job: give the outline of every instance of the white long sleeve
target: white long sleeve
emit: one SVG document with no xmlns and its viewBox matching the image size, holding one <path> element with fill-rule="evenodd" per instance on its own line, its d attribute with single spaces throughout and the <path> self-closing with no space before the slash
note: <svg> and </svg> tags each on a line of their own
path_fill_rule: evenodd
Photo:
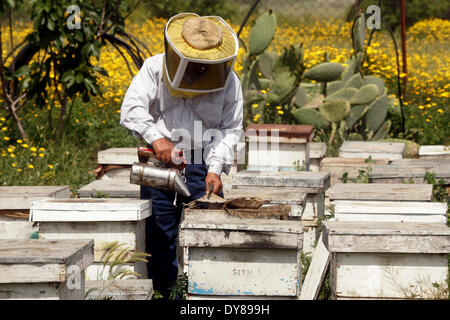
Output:
<svg viewBox="0 0 450 320">
<path fill-rule="evenodd" d="M 190 149 L 203 148 L 205 152 L 204 158 L 209 172 L 213 172 L 219 175 L 223 172 L 228 174 L 233 157 L 234 147 L 242 133 L 243 111 L 243 104 L 242 91 L 239 79 L 235 73 L 231 75 L 224 90 L 206 94 L 187 99 L 172 97 L 165 86 L 162 75 L 163 69 L 163 54 L 159 54 L 145 60 L 143 65 L 138 74 L 134 77 L 122 103 L 120 124 L 140 136 L 149 143 L 164 137 L 170 140 L 177 138 L 180 131 L 190 136 Z M 212 131 L 220 131 L 222 136 L 216 137 L 212 142 L 208 134 Z M 201 126 L 201 132 L 197 131 L 199 122 Z"/>
</svg>

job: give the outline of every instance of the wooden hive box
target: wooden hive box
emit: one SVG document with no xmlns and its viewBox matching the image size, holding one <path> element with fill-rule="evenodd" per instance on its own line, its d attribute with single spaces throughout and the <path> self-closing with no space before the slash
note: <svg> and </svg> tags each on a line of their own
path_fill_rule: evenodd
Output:
<svg viewBox="0 0 450 320">
<path fill-rule="evenodd" d="M 140 198 L 140 186 L 135 184 L 131 184 L 129 180 L 129 175 L 127 180 L 114 179 L 110 180 L 96 180 L 82 187 L 78 190 L 78 194 L 79 198 L 94 198 L 100 195 L 105 195 L 109 198 Z"/>
<path fill-rule="evenodd" d="M 30 203 L 31 199 L 58 198 L 70 198 L 70 190 L 69 186 L 0 186 L 0 240 L 7 239 L 29 239 L 32 234 L 38 231 L 38 227 L 31 224 L 29 220 Z"/>
<path fill-rule="evenodd" d="M 309 144 L 313 137 L 314 133 L 314 127 L 307 125 L 290 125 L 268 124 L 252 124 L 247 127 L 245 133 L 245 137 L 247 144 L 247 149 L 248 159 L 247 170 L 268 171 L 295 171 L 297 166 L 309 171 Z"/>
<path fill-rule="evenodd" d="M 98 152 L 98 164 L 105 168 L 106 173 L 102 175 L 99 179 L 104 180 L 116 180 L 129 181 L 131 167 L 134 162 L 138 162 L 137 148 L 112 148 L 104 150 Z"/>
<path fill-rule="evenodd" d="M 323 142 L 311 142 L 310 144 L 309 153 L 309 157 L 310 163 L 309 170 L 315 172 L 320 171 L 320 164 L 326 153 L 326 144 Z"/>
<path fill-rule="evenodd" d="M 448 254 L 450 250 L 450 230 L 446 225 L 435 223 L 387 222 L 358 222 L 324 221 L 323 242 L 331 254 L 330 273 L 330 283 L 333 299 L 448 299 L 448 295 L 445 291 L 448 272 Z"/>
<path fill-rule="evenodd" d="M 440 166 L 432 167 L 424 165 L 418 165 L 392 164 L 390 165 L 375 165 L 369 175 L 369 181 L 372 183 L 409 183 L 420 184 L 425 182 L 426 171 L 435 173 L 436 180 L 443 179 L 446 185 L 450 185 L 450 165 L 446 166 Z"/>
<path fill-rule="evenodd" d="M 319 172 L 326 172 L 330 173 L 330 185 L 332 186 L 337 183 L 341 182 L 340 178 L 346 173 L 348 174 L 348 183 L 352 183 L 351 179 L 357 178 L 360 173 L 360 170 L 363 170 L 367 172 L 369 167 L 372 167 L 376 164 L 389 164 L 389 160 L 385 159 L 380 159 L 374 160 L 375 164 L 367 162 L 365 158 L 348 158 L 326 157 L 321 160 L 320 165 Z"/>
<path fill-rule="evenodd" d="M 149 200 L 127 199 L 63 199 L 59 200 L 51 200 L 33 201 L 31 205 L 31 220 L 40 223 L 39 239 L 57 240 L 62 239 L 94 239 L 95 243 L 94 250 L 94 264 L 87 268 L 86 273 L 89 279 L 96 280 L 99 274 L 104 277 L 108 275 L 108 270 L 103 270 L 103 265 L 101 259 L 104 252 L 103 248 L 109 243 L 116 241 L 125 245 L 117 249 L 117 253 L 126 248 L 128 253 L 125 258 L 136 252 L 145 252 L 145 219 L 151 215 L 151 206 Z M 134 264 L 123 266 L 146 277 L 146 264 L 142 262 L 135 262 Z"/>
<path fill-rule="evenodd" d="M 151 300 L 153 293 L 153 283 L 151 279 L 131 279 L 127 280 L 85 280 L 86 300 L 99 300 L 107 298 L 114 300 Z"/>
<path fill-rule="evenodd" d="M 385 221 L 405 221 L 430 222 L 429 218 L 441 221 L 442 217 L 440 211 L 436 212 L 435 204 L 428 204 L 432 199 L 432 185 L 426 184 L 348 184 L 338 183 L 327 190 L 325 200 L 325 207 L 330 212 L 334 206 L 334 213 L 336 220 L 357 221 Z M 424 217 L 425 221 L 421 221 L 422 217 Z"/>
<path fill-rule="evenodd" d="M 307 194 L 305 207 L 302 215 L 300 219 L 304 224 L 304 239 L 303 252 L 313 252 L 315 244 L 319 237 L 319 229 L 318 229 L 320 218 L 324 216 L 324 195 L 330 184 L 330 174 L 322 172 L 296 171 L 297 172 L 269 172 L 247 171 L 239 171 L 233 178 L 233 189 L 242 190 L 252 193 L 256 196 L 260 193 L 262 188 L 272 191 L 294 191 Z"/>
<path fill-rule="evenodd" d="M 387 159 L 391 161 L 393 160 L 402 159 L 405 148 L 405 144 L 398 142 L 384 142 L 362 141 L 344 141 L 339 150 L 339 158 L 363 158 L 365 159 L 370 157 L 375 160 L 378 159 Z"/>
<path fill-rule="evenodd" d="M 445 159 L 450 160 L 450 146 L 438 145 L 421 145 L 419 149 L 419 157 L 425 159 Z"/>
<path fill-rule="evenodd" d="M 301 222 L 270 219 L 244 219 L 232 217 L 220 210 L 186 209 L 180 228 L 179 243 L 183 248 L 185 253 L 184 260 L 185 271 L 188 276 L 188 299 L 202 298 L 225 299 L 235 298 L 244 299 L 271 298 L 298 299 L 301 285 L 301 257 L 303 237 Z"/>
<path fill-rule="evenodd" d="M 45 240 L 1 240 L 0 245 L 0 299 L 34 299 L 84 300 L 85 287 L 84 269 L 93 262 L 93 250 L 94 242 L 90 240 L 59 240 L 55 241 Z"/>
</svg>

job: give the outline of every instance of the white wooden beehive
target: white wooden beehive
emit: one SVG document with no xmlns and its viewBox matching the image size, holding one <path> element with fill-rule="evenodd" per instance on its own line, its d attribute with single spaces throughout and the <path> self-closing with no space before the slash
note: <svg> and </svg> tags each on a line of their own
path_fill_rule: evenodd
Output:
<svg viewBox="0 0 450 320">
<path fill-rule="evenodd" d="M 274 298 L 297 299 L 300 293 L 301 279 L 301 263 L 300 258 L 303 240 L 301 222 L 269 219 L 241 219 L 228 216 L 223 211 L 207 210 L 190 210 L 185 210 L 184 217 L 180 227 L 179 243 L 183 248 L 185 253 L 184 260 L 185 271 L 188 275 L 188 293 L 189 299 L 204 297 L 227 299 L 231 297 L 248 298 Z"/>
<path fill-rule="evenodd" d="M 267 124 L 252 124 L 246 128 L 245 134 L 246 138 L 248 158 L 247 170 L 268 171 L 295 171 L 297 164 L 299 167 L 304 166 L 305 170 L 309 170 L 309 144 L 314 135 L 314 127 L 307 125 L 289 125 Z"/>
<path fill-rule="evenodd" d="M 309 154 L 309 159 L 310 163 L 309 170 L 315 172 L 320 171 L 320 164 L 326 153 L 326 144 L 323 142 L 312 142 L 310 143 Z"/>
<path fill-rule="evenodd" d="M 40 226 L 39 238 L 53 240 L 66 239 L 94 239 L 95 243 L 94 250 L 94 259 L 95 265 L 89 267 L 87 271 L 91 280 L 97 280 L 94 275 L 98 273 L 98 269 L 106 245 L 115 241 L 125 246 L 118 248 L 117 252 L 127 247 L 128 257 L 134 252 L 145 252 L 145 219 L 151 215 L 151 206 L 149 200 L 125 199 L 62 199 L 60 200 L 51 200 L 33 201 L 31 205 L 31 220 L 39 222 Z M 133 269 L 141 271 L 146 270 L 145 262 L 134 262 Z M 140 276 L 146 277 L 146 272 Z"/>
<path fill-rule="evenodd" d="M 14 300 L 30 299 L 84 300 L 85 290 L 84 269 L 93 262 L 93 248 L 94 244 L 92 240 L 2 240 L 0 244 L 0 299 Z"/>
<path fill-rule="evenodd" d="M 445 159 L 450 160 L 450 146 L 438 145 L 421 145 L 419 149 L 419 156 L 420 158 L 429 159 Z"/>
<path fill-rule="evenodd" d="M 307 193 L 306 201 L 303 213 L 300 219 L 304 225 L 304 240 L 303 251 L 312 253 L 319 236 L 319 227 L 320 218 L 324 216 L 324 199 L 325 191 L 330 187 L 330 174 L 325 172 L 311 172 L 307 171 L 289 172 L 269 172 L 247 171 L 241 171 L 233 176 L 233 188 L 239 190 L 244 190 L 249 193 L 253 192 L 256 197 L 263 190 L 279 192 L 281 191 L 290 192 Z"/>
<path fill-rule="evenodd" d="M 448 270 L 448 254 L 450 250 L 450 230 L 446 225 L 437 223 L 387 222 L 358 222 L 329 221 L 324 222 L 323 241 L 331 254 L 330 279 L 332 298 L 337 299 L 426 299 L 448 299 L 448 293 L 445 293 Z"/>
<path fill-rule="evenodd" d="M 33 233 L 38 231 L 38 227 L 31 224 L 29 220 L 30 201 L 33 199 L 58 198 L 70 198 L 70 190 L 69 186 L 2 186 L 0 189 L 0 239 L 30 239 L 30 237 Z"/>
</svg>

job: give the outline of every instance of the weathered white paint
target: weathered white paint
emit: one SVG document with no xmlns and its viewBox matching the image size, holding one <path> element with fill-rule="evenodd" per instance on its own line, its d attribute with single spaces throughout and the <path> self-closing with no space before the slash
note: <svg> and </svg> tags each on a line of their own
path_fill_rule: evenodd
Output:
<svg viewBox="0 0 450 320">
<path fill-rule="evenodd" d="M 70 198 L 70 190 L 69 186 L 0 186 L 0 210 L 9 210 L 13 209 L 20 210 L 30 210 L 30 203 L 32 199 L 61 198 Z"/>
<path fill-rule="evenodd" d="M 328 268 L 330 259 L 330 255 L 322 240 L 321 236 L 317 242 L 317 246 L 312 257 L 308 270 L 301 289 L 300 300 L 316 300 L 318 297 L 322 286 L 326 276 L 326 272 Z"/>
<path fill-rule="evenodd" d="M 0 214 L 0 240 L 9 239 L 17 239 L 15 240 L 24 239 L 30 239 L 30 237 L 34 232 L 38 231 L 38 226 L 33 227 L 33 224 L 28 220 L 24 219 L 7 217 Z"/>
<path fill-rule="evenodd" d="M 95 241 L 94 250 L 94 261 L 99 262 L 104 252 L 103 248 L 109 243 L 116 241 L 120 244 L 125 244 L 118 248 L 116 252 L 120 252 L 122 249 L 127 248 L 128 255 L 137 252 L 145 252 L 145 220 L 140 221 L 108 222 L 101 221 L 83 222 L 41 222 L 40 225 L 39 237 L 42 239 L 54 240 L 67 239 L 92 239 Z"/>
<path fill-rule="evenodd" d="M 219 210 L 185 209 L 184 218 L 180 227 L 179 242 L 184 248 L 184 269 L 188 273 L 189 289 L 189 294 L 194 295 L 233 296 L 298 296 L 301 282 L 301 271 L 300 256 L 302 248 L 303 227 L 301 222 L 270 219 L 243 219 L 230 216 Z"/>
<path fill-rule="evenodd" d="M 298 296 L 300 288 L 300 271 L 301 265 L 297 264 L 297 250 L 269 249 L 254 249 L 208 248 L 196 248 L 190 247 L 188 277 L 189 281 L 188 290 L 190 294 L 216 295 L 269 296 Z"/>
<path fill-rule="evenodd" d="M 411 180 L 414 184 L 419 183 L 424 183 L 425 181 L 424 177 L 427 171 L 435 173 L 435 176 L 438 181 L 441 177 L 444 180 L 445 184 L 450 184 L 450 165 L 446 166 L 440 166 L 434 167 L 424 166 L 402 165 L 376 165 L 373 169 L 369 174 L 369 178 L 370 182 L 375 183 L 409 183 Z"/>
<path fill-rule="evenodd" d="M 247 170 L 275 171 L 282 170 L 290 170 L 294 171 L 296 161 L 299 166 L 304 166 L 305 170 L 309 170 L 309 143 L 304 139 L 295 139 L 299 141 L 293 141 L 294 137 L 284 142 L 281 136 L 279 141 L 271 137 L 250 136 L 250 140 L 247 136 L 248 144 L 248 159 Z"/>
<path fill-rule="evenodd" d="M 64 240 L 58 241 L 36 240 L 1 240 L 0 245 L 0 299 L 83 299 L 84 293 L 84 269 L 93 262 L 93 241 L 79 240 Z M 79 286 L 74 285 L 78 282 Z M 73 282 L 76 278 L 78 281 Z"/>
<path fill-rule="evenodd" d="M 429 184 L 373 184 L 367 183 L 363 184 L 359 183 L 358 184 L 338 183 L 326 191 L 326 195 L 329 197 L 330 201 L 339 200 L 357 200 L 396 201 L 431 201 L 432 197 L 432 192 L 433 186 Z"/>
<path fill-rule="evenodd" d="M 97 179 L 102 180 L 119 180 L 127 182 L 131 181 L 130 180 L 130 174 L 131 168 L 117 168 L 111 170 L 107 172 L 99 178 Z"/>
<path fill-rule="evenodd" d="M 443 203 L 431 202 L 386 201 L 385 201 L 337 200 L 331 202 L 335 207 L 335 217 L 336 221 L 369 221 L 404 222 L 418 222 L 447 224 L 447 205 Z"/>
<path fill-rule="evenodd" d="M 324 243 L 332 255 L 330 273 L 330 282 L 333 299 L 391 299 L 434 298 L 437 290 L 432 283 L 437 283 L 445 288 L 448 271 L 448 260 L 447 255 L 450 251 L 450 230 L 446 225 L 435 223 L 361 222 L 326 221 L 324 225 Z"/>
<path fill-rule="evenodd" d="M 392 254 L 354 253 L 350 254 L 340 253 L 335 255 L 335 277 L 336 281 L 335 288 L 335 298 L 339 299 L 344 298 L 372 298 L 394 299 L 398 298 L 409 299 L 444 299 L 448 298 L 444 294 L 438 295 L 438 289 L 433 286 L 433 282 L 439 284 L 445 287 L 448 271 L 448 259 L 446 254 Z"/>
<path fill-rule="evenodd" d="M 438 145 L 421 145 L 419 149 L 419 157 L 427 159 L 427 158 L 436 159 L 450 159 L 450 146 Z"/>
<path fill-rule="evenodd" d="M 369 156 L 373 159 L 385 159 L 394 160 L 403 158 L 403 154 L 405 147 L 405 143 L 393 142 L 383 142 L 361 141 L 344 141 L 339 150 L 339 158 L 368 158 Z"/>
<path fill-rule="evenodd" d="M 81 198 L 90 198 L 95 197 L 97 193 L 106 194 L 110 198 L 140 198 L 140 185 L 130 184 L 129 175 L 127 179 L 94 180 L 94 181 L 82 187 L 78 191 L 78 196 Z"/>
<path fill-rule="evenodd" d="M 127 165 L 131 165 L 135 162 L 138 162 L 137 148 L 112 148 L 104 150 L 98 152 L 98 164 L 108 164 Z"/>
</svg>

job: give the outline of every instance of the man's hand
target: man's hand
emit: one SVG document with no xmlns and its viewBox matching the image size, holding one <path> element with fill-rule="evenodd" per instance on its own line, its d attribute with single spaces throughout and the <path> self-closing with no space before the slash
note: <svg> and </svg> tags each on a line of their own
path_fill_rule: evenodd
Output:
<svg viewBox="0 0 450 320">
<path fill-rule="evenodd" d="M 206 189 L 206 195 L 208 195 L 210 191 L 210 186 L 212 186 L 213 192 L 213 193 L 217 194 L 221 191 L 223 186 L 221 180 L 219 176 L 215 173 L 209 172 L 211 173 L 208 173 L 205 179 Z"/>
</svg>

